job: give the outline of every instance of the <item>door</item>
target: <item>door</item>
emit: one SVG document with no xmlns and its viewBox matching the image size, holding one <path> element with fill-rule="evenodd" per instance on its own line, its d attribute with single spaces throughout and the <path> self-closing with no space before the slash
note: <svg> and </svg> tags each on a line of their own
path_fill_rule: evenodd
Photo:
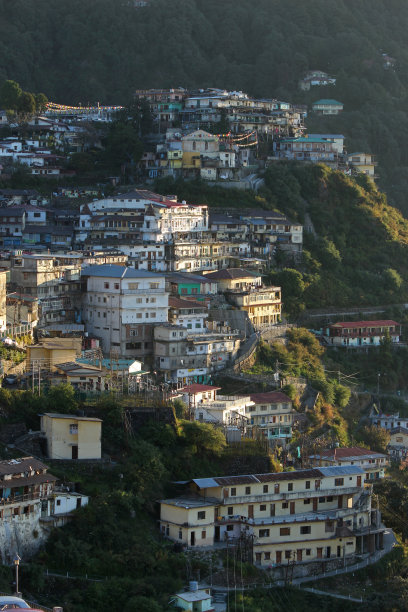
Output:
<svg viewBox="0 0 408 612">
<path fill-rule="evenodd" d="M 193 532 L 195 531 L 191 532 L 190 537 L 190 545 L 193 546 L 195 545 L 195 532 Z"/>
<path fill-rule="evenodd" d="M 253 505 L 249 505 L 248 508 L 248 518 L 254 518 L 254 509 Z"/>
<path fill-rule="evenodd" d="M 322 558 L 323 548 L 317 548 L 317 558 L 321 559 Z"/>
<path fill-rule="evenodd" d="M 271 517 L 275 516 L 275 504 L 270 504 L 270 515 Z"/>
<path fill-rule="evenodd" d="M 220 540 L 220 526 L 215 526 L 214 536 L 214 540 L 217 542 L 221 541 Z"/>
<path fill-rule="evenodd" d="M 295 514 L 295 502 L 290 502 L 290 514 Z"/>
<path fill-rule="evenodd" d="M 340 495 L 338 497 L 338 509 L 341 509 L 343 506 L 343 497 L 344 496 Z"/>
<path fill-rule="evenodd" d="M 78 447 L 79 446 L 75 445 L 73 446 L 72 447 L 72 458 L 73 460 L 78 459 Z"/>
<path fill-rule="evenodd" d="M 298 549 L 297 552 L 297 562 L 301 562 L 302 560 L 302 549 Z"/>
<path fill-rule="evenodd" d="M 282 552 L 280 551 L 276 551 L 276 562 L 277 564 L 281 564 L 282 560 Z"/>
<path fill-rule="evenodd" d="M 326 557 L 329 558 L 331 557 L 331 548 L 329 545 L 326 549 Z"/>
<path fill-rule="evenodd" d="M 341 547 L 339 546 L 337 546 L 337 557 L 341 557 Z"/>
<path fill-rule="evenodd" d="M 318 498 L 313 498 L 313 511 L 317 511 L 318 507 Z"/>
<path fill-rule="evenodd" d="M 357 486 L 359 486 L 360 488 L 361 484 L 361 476 L 357 476 Z"/>
<path fill-rule="evenodd" d="M 77 498 L 76 503 L 76 507 L 77 509 L 81 507 L 82 502 L 82 498 L 78 497 L 80 498 Z"/>
</svg>

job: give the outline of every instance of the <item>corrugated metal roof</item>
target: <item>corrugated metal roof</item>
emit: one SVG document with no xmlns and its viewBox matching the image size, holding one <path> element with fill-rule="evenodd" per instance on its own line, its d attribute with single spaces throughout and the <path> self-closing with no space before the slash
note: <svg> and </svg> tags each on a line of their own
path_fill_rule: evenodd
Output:
<svg viewBox="0 0 408 612">
<path fill-rule="evenodd" d="M 332 476 L 343 475 L 358 475 L 366 473 L 363 469 L 357 466 L 331 466 L 329 467 L 319 467 L 318 469 L 323 475 L 328 477 Z"/>
</svg>

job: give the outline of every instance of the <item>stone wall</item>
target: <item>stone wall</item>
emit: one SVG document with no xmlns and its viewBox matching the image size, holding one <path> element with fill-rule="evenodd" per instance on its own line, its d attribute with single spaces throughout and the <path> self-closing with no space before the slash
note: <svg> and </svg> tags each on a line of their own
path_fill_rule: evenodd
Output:
<svg viewBox="0 0 408 612">
<path fill-rule="evenodd" d="M 28 514 L 22 514 L 18 516 L 3 518 L 0 523 L 0 544 L 1 558 L 3 565 L 12 562 L 14 556 L 17 552 L 25 561 L 34 555 L 43 545 L 46 541 L 49 535 L 53 523 L 44 523 L 40 521 L 41 515 L 41 502 L 37 501 L 30 501 L 26 505 L 34 506 L 34 511 Z"/>
</svg>

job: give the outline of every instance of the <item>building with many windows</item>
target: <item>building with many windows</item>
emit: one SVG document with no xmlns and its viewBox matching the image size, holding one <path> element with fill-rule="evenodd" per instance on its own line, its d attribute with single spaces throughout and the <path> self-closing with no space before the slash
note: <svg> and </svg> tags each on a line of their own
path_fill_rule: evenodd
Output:
<svg viewBox="0 0 408 612">
<path fill-rule="evenodd" d="M 356 553 L 372 553 L 378 548 L 382 548 L 384 528 L 379 511 L 372 508 L 372 488 L 364 485 L 364 470 L 358 466 L 333 466 L 287 472 L 192 479 L 188 482 L 186 494 L 178 498 L 161 500 L 160 528 L 163 535 L 188 547 L 203 547 L 235 544 L 239 541 L 247 540 L 253 562 L 263 568 L 280 567 L 292 561 L 299 565 L 310 561 L 317 562 L 336 560 L 343 564 L 352 559 Z"/>
<path fill-rule="evenodd" d="M 96 265 L 82 269 L 83 294 L 82 313 L 88 332 L 93 334 L 101 340 L 103 352 L 107 353 L 112 349 L 117 351 L 120 357 L 143 357 L 153 351 L 153 328 L 158 324 L 166 323 L 168 316 L 168 294 L 165 289 L 165 276 L 152 272 L 134 269 L 116 265 Z"/>
</svg>

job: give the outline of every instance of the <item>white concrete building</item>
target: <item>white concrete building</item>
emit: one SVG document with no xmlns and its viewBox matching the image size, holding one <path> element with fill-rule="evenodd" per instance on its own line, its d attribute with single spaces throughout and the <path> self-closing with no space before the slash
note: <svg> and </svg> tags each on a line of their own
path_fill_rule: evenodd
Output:
<svg viewBox="0 0 408 612">
<path fill-rule="evenodd" d="M 85 284 L 82 311 L 87 330 L 101 339 L 103 352 L 107 353 L 112 349 L 117 350 L 120 356 L 129 357 L 142 357 L 152 352 L 153 332 L 154 325 L 166 323 L 168 318 L 168 294 L 165 289 L 165 277 L 156 273 L 143 270 L 136 270 L 122 266 L 114 265 L 88 266 L 82 269 L 82 278 Z"/>
</svg>

